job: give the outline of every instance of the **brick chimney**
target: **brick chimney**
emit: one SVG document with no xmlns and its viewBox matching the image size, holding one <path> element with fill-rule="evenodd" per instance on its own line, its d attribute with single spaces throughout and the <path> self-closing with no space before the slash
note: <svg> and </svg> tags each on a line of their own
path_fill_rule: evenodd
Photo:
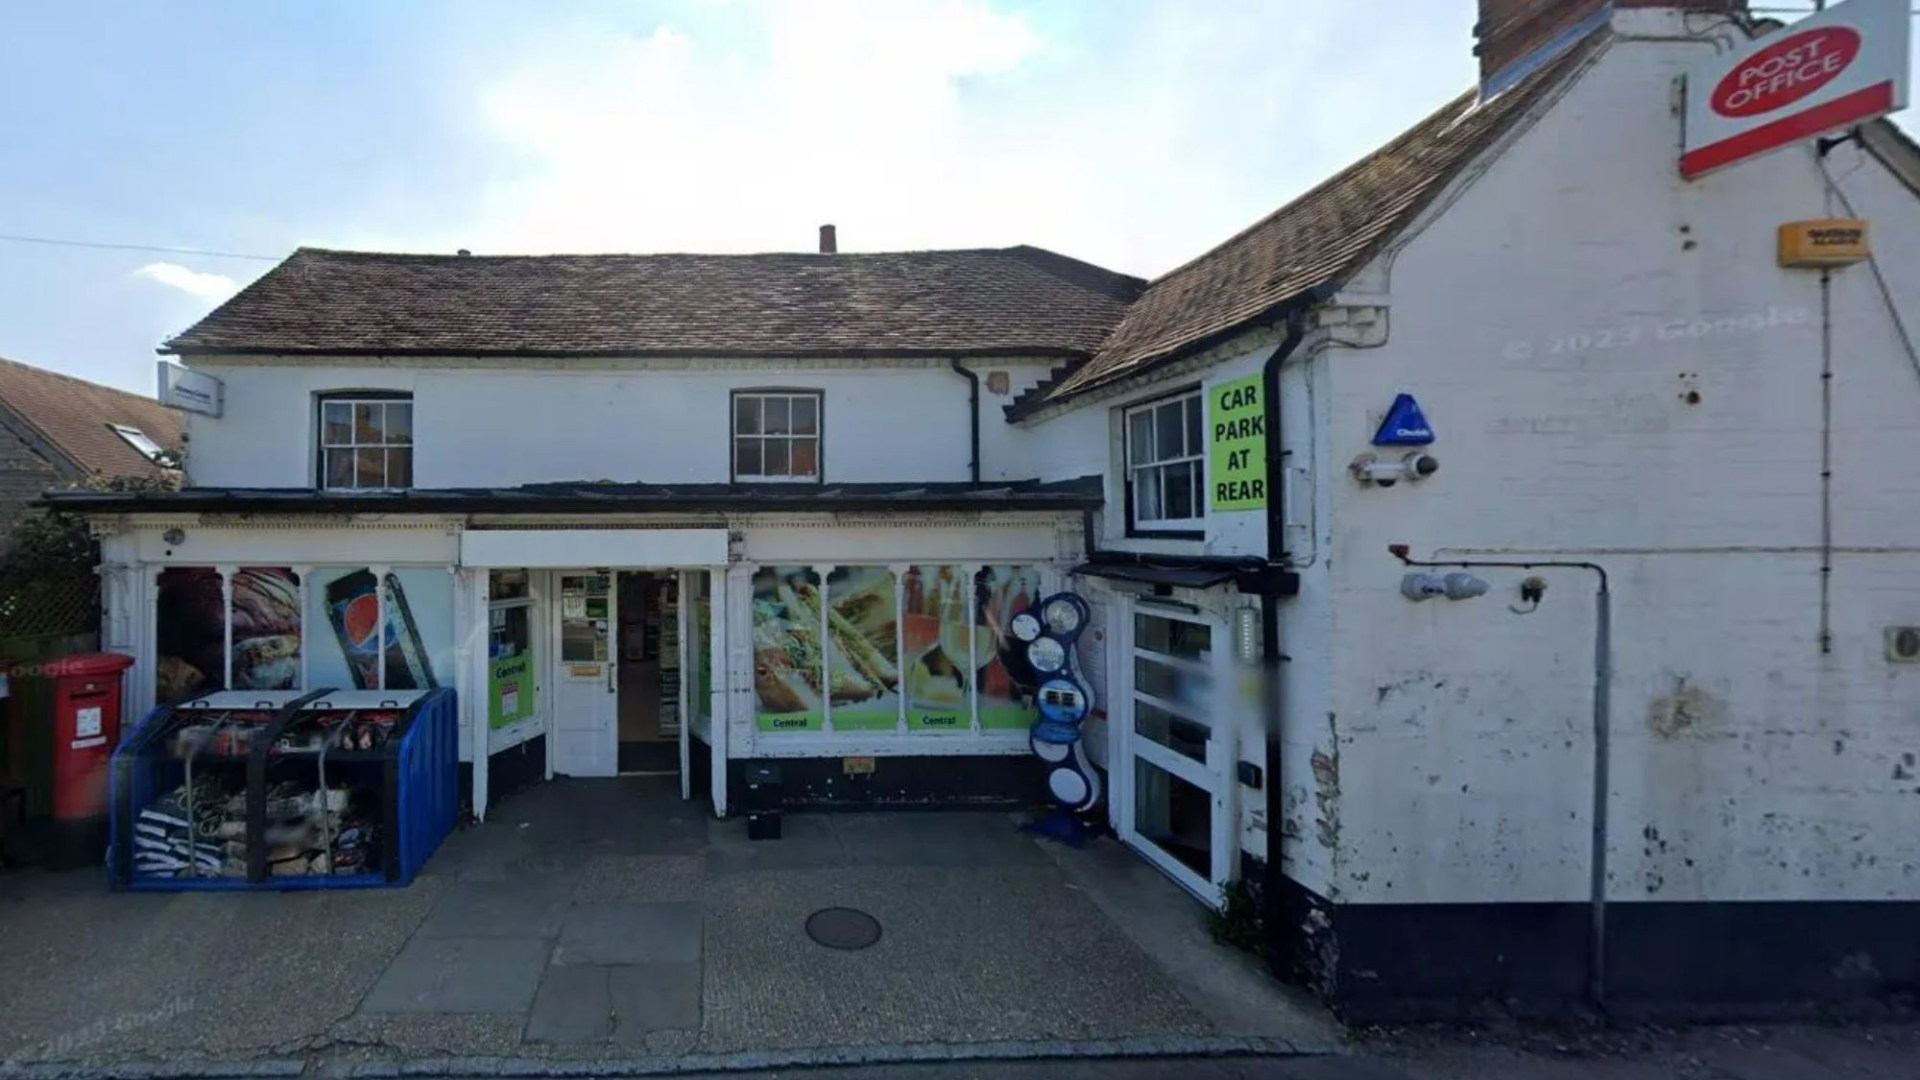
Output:
<svg viewBox="0 0 1920 1080">
<path fill-rule="evenodd" d="M 1502 89 L 1521 74 L 1540 66 L 1602 24 L 1614 8 L 1667 8 L 1700 13 L 1729 14 L 1747 10 L 1747 0 L 1479 0 L 1479 18 L 1475 28 L 1483 89 Z"/>
<path fill-rule="evenodd" d="M 833 254 L 837 252 L 837 238 L 835 224 L 824 224 L 819 227 L 819 254 Z"/>
</svg>

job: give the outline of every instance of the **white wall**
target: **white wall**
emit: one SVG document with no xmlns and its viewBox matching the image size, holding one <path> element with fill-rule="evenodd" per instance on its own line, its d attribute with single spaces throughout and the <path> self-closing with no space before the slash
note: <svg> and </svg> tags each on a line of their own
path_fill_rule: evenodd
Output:
<svg viewBox="0 0 1920 1080">
<path fill-rule="evenodd" d="M 1821 364 L 1818 274 L 1774 265 L 1775 226 L 1833 211 L 1810 151 L 1796 148 L 1688 184 L 1677 179 L 1671 81 L 1701 52 L 1699 46 L 1619 42 L 1538 127 L 1387 265 L 1392 337 L 1382 349 L 1331 351 L 1322 482 L 1329 492 L 1330 739 L 1313 716 L 1296 716 L 1334 772 L 1337 812 L 1324 836 L 1336 866 L 1326 894 L 1350 902 L 1577 900 L 1587 896 L 1595 576 L 1578 570 L 1539 570 L 1550 586 L 1537 612 L 1515 614 L 1521 570 L 1482 570 L 1494 591 L 1477 601 L 1409 603 L 1397 591 L 1403 571 L 1386 546 L 1406 542 L 1419 554 L 1594 561 L 1610 570 L 1614 593 L 1610 895 L 1617 900 L 1912 898 L 1920 895 L 1920 784 L 1910 758 L 1920 740 L 1920 667 L 1883 660 L 1882 627 L 1920 621 L 1920 375 L 1902 352 L 1866 266 L 1834 276 L 1834 645 L 1823 655 L 1819 644 Z M 1910 326 L 1920 322 L 1920 201 L 1849 147 L 1829 162 L 1866 218 Z M 1421 484 L 1365 490 L 1343 472 L 1398 391 L 1415 392 L 1438 435 L 1439 474 Z"/>
<path fill-rule="evenodd" d="M 1122 416 L 1126 407 L 1198 388 L 1204 392 L 1224 383 L 1259 374 L 1281 337 L 1275 328 L 1262 326 L 1156 378 L 1152 383 L 1116 394 L 1096 395 L 1070 409 L 1010 428 L 1010 439 L 1033 463 L 1034 473 L 1044 479 L 1064 479 L 1088 475 L 1103 475 L 1105 506 L 1099 522 L 1099 547 L 1117 551 L 1216 556 L 1264 556 L 1266 552 L 1266 516 L 1258 510 L 1209 512 L 1197 528 L 1204 535 L 1198 540 L 1131 537 L 1126 534 Z"/>
<path fill-rule="evenodd" d="M 900 481 L 965 481 L 969 475 L 968 383 L 944 364 L 811 369 L 796 365 L 730 366 L 723 370 L 625 370 L 530 361 L 519 367 L 361 366 L 346 358 L 339 366 L 222 364 L 208 357 L 192 365 L 226 380 L 225 416 L 191 418 L 188 469 L 192 484 L 213 487 L 311 487 L 314 481 L 315 394 L 356 389 L 399 390 L 414 394 L 415 487 L 511 486 L 546 481 L 726 482 L 729 478 L 730 391 L 755 387 L 800 387 L 824 392 L 824 475 L 829 482 Z M 985 479 L 1032 479 L 1037 464 L 1014 448 L 999 408 L 1012 398 L 989 393 L 986 375 L 1007 371 L 1012 392 L 1039 379 L 1045 365 L 1012 361 L 981 362 L 982 472 Z"/>
</svg>

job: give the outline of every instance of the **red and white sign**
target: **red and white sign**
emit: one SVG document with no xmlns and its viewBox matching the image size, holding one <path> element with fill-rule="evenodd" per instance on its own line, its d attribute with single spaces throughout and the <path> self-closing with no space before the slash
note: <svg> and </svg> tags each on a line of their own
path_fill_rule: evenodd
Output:
<svg viewBox="0 0 1920 1080">
<path fill-rule="evenodd" d="M 1899 110 L 1906 105 L 1910 23 L 1907 0 L 1850 0 L 1755 41 L 1745 48 L 1701 64 L 1689 75 L 1682 175 L 1689 179 L 1780 147 L 1835 131 Z"/>
</svg>

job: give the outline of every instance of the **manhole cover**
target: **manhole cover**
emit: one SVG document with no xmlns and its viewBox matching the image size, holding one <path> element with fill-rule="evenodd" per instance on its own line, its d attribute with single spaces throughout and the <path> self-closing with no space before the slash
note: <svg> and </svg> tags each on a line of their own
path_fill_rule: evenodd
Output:
<svg viewBox="0 0 1920 1080">
<path fill-rule="evenodd" d="M 881 926 L 875 918 L 865 912 L 849 908 L 826 908 L 815 912 L 806 919 L 805 929 L 808 935 L 819 944 L 835 949 L 856 950 L 868 948 L 881 938 Z"/>
</svg>

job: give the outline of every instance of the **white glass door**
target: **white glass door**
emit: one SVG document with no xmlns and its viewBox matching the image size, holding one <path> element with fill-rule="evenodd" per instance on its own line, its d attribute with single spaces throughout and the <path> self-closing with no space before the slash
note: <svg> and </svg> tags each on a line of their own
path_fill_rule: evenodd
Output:
<svg viewBox="0 0 1920 1080">
<path fill-rule="evenodd" d="M 608 571 L 563 572 L 556 575 L 559 586 L 553 607 L 554 661 L 553 772 L 574 776 L 614 776 L 618 773 L 617 681 L 613 642 L 616 597 Z"/>
<path fill-rule="evenodd" d="M 1120 741 L 1123 752 L 1113 775 L 1122 838 L 1203 901 L 1218 907 L 1237 860 L 1237 835 L 1229 798 L 1233 751 L 1231 725 L 1222 720 L 1220 653 L 1226 637 L 1220 625 L 1195 613 L 1136 605 L 1127 628 L 1124 718 Z"/>
</svg>

